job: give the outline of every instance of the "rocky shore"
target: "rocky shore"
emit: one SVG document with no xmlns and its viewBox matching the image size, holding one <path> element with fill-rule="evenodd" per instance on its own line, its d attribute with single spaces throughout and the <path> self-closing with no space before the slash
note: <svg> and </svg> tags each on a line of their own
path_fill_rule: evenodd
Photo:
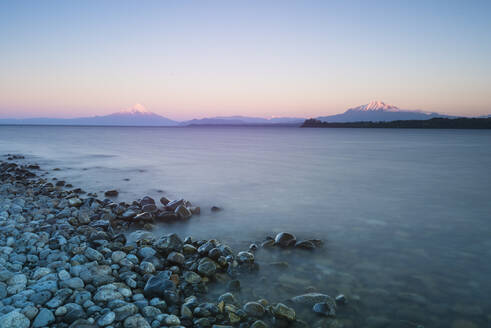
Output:
<svg viewBox="0 0 491 328">
<path fill-rule="evenodd" d="M 134 328 L 159 327 L 310 327 L 297 317 L 296 309 L 303 307 L 323 317 L 334 317 L 338 307 L 346 301 L 342 294 L 335 298 L 319 293 L 303 294 L 281 303 L 270 303 L 267 299 L 243 300 L 236 294 L 240 289 L 240 276 L 260 270 L 253 252 L 259 247 L 293 247 L 312 249 L 320 245 L 320 241 L 314 240 L 297 241 L 293 235 L 286 233 L 268 239 L 260 245 L 251 245 L 250 250 L 237 252 L 218 240 L 195 240 L 191 237 L 182 238 L 173 233 L 156 237 L 150 231 L 153 224 L 177 220 L 186 220 L 199 213 L 201 209 L 182 199 L 174 201 L 162 198 L 159 205 L 149 196 L 130 204 L 98 199 L 95 194 L 87 193 L 62 181 L 50 182 L 37 165 L 20 165 L 21 156 L 11 156 L 0 163 L 0 327 L 115 327 Z M 208 289 L 211 284 L 224 284 L 228 291 L 216 299 L 210 299 Z M 116 197 L 117 191 L 108 191 L 107 197 Z"/>
</svg>

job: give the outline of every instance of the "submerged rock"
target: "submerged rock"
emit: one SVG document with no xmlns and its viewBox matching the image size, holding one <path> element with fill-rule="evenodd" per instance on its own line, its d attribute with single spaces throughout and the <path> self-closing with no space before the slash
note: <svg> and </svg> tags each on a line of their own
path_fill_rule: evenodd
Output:
<svg viewBox="0 0 491 328">
<path fill-rule="evenodd" d="M 305 249 L 307 250 L 311 250 L 315 248 L 316 247 L 312 241 L 308 240 L 303 240 L 301 241 L 297 241 L 295 244 L 295 248 Z"/>
<path fill-rule="evenodd" d="M 279 303 L 275 305 L 275 306 L 271 308 L 273 315 L 277 318 L 281 319 L 285 319 L 289 321 L 294 321 L 296 317 L 296 313 L 295 313 L 294 309 L 291 308 L 281 303 Z"/>
<path fill-rule="evenodd" d="M 334 304 L 334 308 L 335 306 L 335 302 L 329 295 L 318 293 L 308 293 L 296 296 L 291 299 L 292 302 L 298 304 L 312 306 L 317 303 L 327 303 Z"/>
<path fill-rule="evenodd" d="M 333 303 L 321 302 L 323 303 L 318 303 L 314 304 L 313 309 L 314 312 L 325 316 L 335 316 L 336 312 L 335 306 L 333 306 Z"/>
<path fill-rule="evenodd" d="M 107 197 L 114 197 L 118 196 L 119 192 L 116 190 L 109 190 L 107 191 L 103 194 Z"/>
</svg>

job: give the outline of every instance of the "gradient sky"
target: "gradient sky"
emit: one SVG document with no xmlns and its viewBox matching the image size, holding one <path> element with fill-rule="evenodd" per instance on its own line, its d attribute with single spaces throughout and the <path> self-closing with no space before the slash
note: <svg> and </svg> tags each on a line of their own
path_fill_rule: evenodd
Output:
<svg viewBox="0 0 491 328">
<path fill-rule="evenodd" d="M 0 117 L 68 117 L 100 115 L 130 108 L 136 103 L 142 104 L 149 110 L 174 119 L 227 115 L 310 117 L 337 113 L 373 100 L 381 100 L 405 109 L 420 109 L 460 115 L 491 114 L 491 1 L 221 1 L 5 1 L 0 1 Z"/>
</svg>

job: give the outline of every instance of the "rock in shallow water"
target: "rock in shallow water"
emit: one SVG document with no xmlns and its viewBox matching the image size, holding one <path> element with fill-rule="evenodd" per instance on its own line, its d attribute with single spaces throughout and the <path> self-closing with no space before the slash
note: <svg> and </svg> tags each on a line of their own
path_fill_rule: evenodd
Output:
<svg viewBox="0 0 491 328">
<path fill-rule="evenodd" d="M 107 191 L 103 194 L 107 197 L 114 197 L 118 196 L 119 192 L 116 190 L 109 190 Z"/>
<path fill-rule="evenodd" d="M 289 247 L 294 245 L 296 241 L 296 239 L 294 235 L 286 232 L 282 232 L 278 234 L 277 234 L 275 238 L 275 244 L 281 247 Z"/>
<path fill-rule="evenodd" d="M 335 308 L 331 303 L 328 303 L 324 302 L 322 303 L 318 303 L 314 304 L 313 308 L 312 308 L 314 312 L 325 316 L 335 316 L 336 313 Z"/>
<path fill-rule="evenodd" d="M 249 315 L 253 317 L 261 317 L 264 315 L 265 311 L 264 307 L 259 303 L 255 302 L 249 302 L 244 305 L 243 310 Z"/>
<path fill-rule="evenodd" d="M 335 303 L 333 299 L 328 295 L 319 293 L 306 293 L 308 294 L 304 294 L 293 297 L 291 300 L 294 303 L 303 305 L 312 306 L 317 303 L 324 303 L 326 302 L 334 305 L 335 308 Z"/>
<path fill-rule="evenodd" d="M 307 240 L 303 240 L 301 241 L 297 241 L 295 244 L 295 248 L 310 250 L 314 249 L 315 247 L 314 243 L 311 241 Z"/>
<path fill-rule="evenodd" d="M 272 312 L 275 317 L 281 319 L 285 319 L 289 321 L 294 321 L 296 317 L 296 315 L 295 311 L 291 308 L 281 303 L 279 303 L 273 307 L 271 308 Z"/>
</svg>

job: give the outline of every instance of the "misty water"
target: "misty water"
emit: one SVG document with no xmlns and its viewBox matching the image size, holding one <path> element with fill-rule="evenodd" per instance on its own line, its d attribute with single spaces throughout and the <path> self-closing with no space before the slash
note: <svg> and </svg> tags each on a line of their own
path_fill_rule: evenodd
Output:
<svg viewBox="0 0 491 328">
<path fill-rule="evenodd" d="M 119 189 L 119 200 L 129 201 L 149 195 L 157 199 L 163 195 L 171 199 L 184 198 L 201 207 L 202 214 L 183 224 L 161 225 L 155 230 L 156 235 L 172 231 L 180 235 L 223 240 L 238 250 L 246 250 L 251 242 L 258 242 L 281 231 L 293 232 L 299 238 L 318 238 L 325 242 L 324 247 L 311 252 L 298 250 L 257 250 L 256 257 L 261 269 L 258 275 L 243 277 L 241 297 L 247 299 L 263 297 L 273 302 L 282 301 L 306 291 L 319 291 L 330 295 L 345 294 L 349 303 L 338 308 L 337 323 L 326 319 L 325 324 L 349 327 L 485 327 L 491 324 L 491 154 L 491 131 L 439 130 L 315 129 L 251 127 L 199 127 L 177 128 L 0 126 L 0 153 L 24 154 L 27 162 L 36 162 L 51 175 L 103 196 L 103 190 Z M 300 317 L 312 323 L 322 319 L 308 312 L 299 312 Z M 213 214 L 209 208 L 215 204 L 224 210 Z M 274 262 L 287 262 L 288 266 L 277 266 Z"/>
</svg>

